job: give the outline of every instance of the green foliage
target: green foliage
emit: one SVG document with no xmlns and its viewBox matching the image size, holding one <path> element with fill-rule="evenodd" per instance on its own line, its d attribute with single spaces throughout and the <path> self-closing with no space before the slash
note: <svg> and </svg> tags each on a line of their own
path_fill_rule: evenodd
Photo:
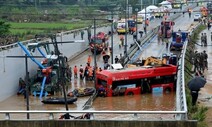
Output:
<svg viewBox="0 0 212 127">
<path fill-rule="evenodd" d="M 7 24 L 3 21 L 0 21 L 0 35 L 4 35 L 9 33 L 10 25 L 11 24 Z"/>
<path fill-rule="evenodd" d="M 204 121 L 204 120 L 206 117 L 206 113 L 208 109 L 207 107 L 201 107 L 203 106 L 199 107 L 196 107 L 198 108 L 194 110 L 197 111 L 192 115 L 192 119 L 197 120 L 200 122 Z"/>
<path fill-rule="evenodd" d="M 193 106 L 192 105 L 192 99 L 190 94 L 190 90 L 188 89 L 187 84 L 186 86 L 186 96 L 188 111 L 188 115 L 189 119 L 196 120 L 198 121 L 198 127 L 206 127 L 207 125 L 204 120 L 205 120 L 206 116 L 206 111 L 207 113 L 208 108 L 203 106 L 200 107 L 199 105 Z M 192 49 L 193 53 L 194 52 L 194 48 L 195 44 L 199 38 L 199 33 L 207 27 L 203 25 L 200 25 L 193 33 L 191 36 L 191 42 L 193 42 L 188 44 L 188 50 L 186 51 L 189 51 L 189 47 L 191 52 Z M 189 75 L 185 73 L 185 84 L 186 84 L 188 83 L 191 78 Z M 185 66 L 190 70 L 192 69 L 192 64 L 187 61 L 186 60 Z M 186 53 L 186 59 L 189 59 L 190 53 L 190 52 L 187 52 Z"/>
</svg>

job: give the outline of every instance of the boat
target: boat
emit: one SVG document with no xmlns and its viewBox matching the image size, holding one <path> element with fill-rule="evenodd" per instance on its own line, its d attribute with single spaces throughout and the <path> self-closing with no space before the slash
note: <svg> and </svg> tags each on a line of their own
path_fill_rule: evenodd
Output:
<svg viewBox="0 0 212 127">
<path fill-rule="evenodd" d="M 67 96 L 68 96 L 75 97 L 73 96 L 80 97 L 89 96 L 93 94 L 94 92 L 95 94 L 95 88 L 93 87 L 88 87 L 84 88 L 79 88 L 72 90 L 74 91 L 68 92 Z"/>
<path fill-rule="evenodd" d="M 44 99 L 41 101 L 42 103 L 47 104 L 65 104 L 65 99 L 62 97 L 49 97 L 51 98 Z M 72 104 L 77 101 L 77 97 L 68 97 L 67 100 L 67 104 Z"/>
</svg>

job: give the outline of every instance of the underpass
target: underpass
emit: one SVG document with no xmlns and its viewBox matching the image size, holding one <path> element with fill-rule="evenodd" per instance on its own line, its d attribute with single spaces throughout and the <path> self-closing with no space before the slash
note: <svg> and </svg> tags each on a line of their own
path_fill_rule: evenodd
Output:
<svg viewBox="0 0 212 127">
<path fill-rule="evenodd" d="M 175 123 L 175 127 L 177 125 L 179 124 L 176 124 L 174 121 L 173 123 Z M 131 113 L 135 115 L 137 114 L 135 113 Z M 90 125 L 92 123 L 87 123 Z M 156 110 L 155 113 L 157 113 Z M 196 125 L 194 124 L 193 124 L 194 126 Z M 125 108 L 124 106 L 123 108 Z M 165 125 L 164 123 L 163 125 Z M 101 107 L 101 106 L 100 105 L 100 107 Z M 130 106 L 129 105 L 129 107 L 130 107 Z M 94 111 L 93 110 L 93 112 L 94 112 Z M 139 111 L 138 112 L 139 114 Z M 149 113 L 150 113 L 150 112 L 149 111 Z M 172 114 L 172 113 L 171 112 L 171 114 Z M 104 118 L 103 117 L 103 119 L 104 119 Z M 129 123 L 130 123 L 130 122 L 129 121 Z M 147 125 L 147 124 L 146 123 L 146 125 Z M 161 124 L 160 123 L 160 125 L 161 125 Z"/>
</svg>

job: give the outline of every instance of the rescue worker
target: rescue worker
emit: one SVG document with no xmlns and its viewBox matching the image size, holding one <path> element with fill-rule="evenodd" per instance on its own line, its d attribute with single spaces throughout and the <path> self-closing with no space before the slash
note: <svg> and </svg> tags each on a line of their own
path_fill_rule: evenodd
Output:
<svg viewBox="0 0 212 127">
<path fill-rule="evenodd" d="M 146 26 L 149 26 L 149 19 L 147 18 L 145 22 Z"/>
<path fill-rule="evenodd" d="M 79 69 L 80 79 L 83 80 L 84 76 L 83 78 L 83 73 L 84 71 L 82 65 L 80 65 L 80 71 Z"/>
<path fill-rule="evenodd" d="M 81 30 L 81 38 L 83 41 L 84 35 L 84 30 Z"/>
<path fill-rule="evenodd" d="M 208 70 L 208 60 L 207 62 L 208 56 L 205 50 L 203 52 L 203 60 L 205 68 Z"/>
<path fill-rule="evenodd" d="M 117 64 L 119 60 L 118 56 L 116 56 L 115 59 L 115 64 Z"/>
<path fill-rule="evenodd" d="M 23 79 L 21 78 L 19 78 L 19 88 L 17 94 L 17 95 L 24 94 L 25 96 L 26 90 L 25 89 L 26 85 Z"/>
<path fill-rule="evenodd" d="M 88 72 L 89 74 L 88 70 L 88 66 L 86 66 L 84 72 L 84 76 L 87 81 L 88 79 Z"/>
<path fill-rule="evenodd" d="M 99 69 L 99 72 L 103 71 L 102 70 L 101 66 Z"/>
<path fill-rule="evenodd" d="M 202 34 L 201 32 L 201 46 L 203 46 L 205 41 L 204 38 L 205 40 L 204 36 L 203 32 Z"/>
<path fill-rule="evenodd" d="M 194 58 L 194 71 L 195 73 L 198 69 L 199 71 L 199 58 L 198 51 L 195 51 Z"/>
<path fill-rule="evenodd" d="M 93 71 L 92 67 L 89 67 L 88 70 L 88 78 L 91 82 L 93 78 Z"/>
<path fill-rule="evenodd" d="M 89 55 L 87 61 L 88 64 L 91 65 L 91 61 L 92 61 L 91 55 Z"/>
<path fill-rule="evenodd" d="M 70 81 L 71 81 L 72 75 L 72 68 L 68 66 L 66 70 L 66 75 L 69 80 Z"/>
<path fill-rule="evenodd" d="M 78 75 L 78 69 L 76 65 L 75 64 L 74 71 L 74 78 L 78 78 L 77 73 Z"/>
<path fill-rule="evenodd" d="M 142 93 L 146 93 L 150 92 L 150 88 L 149 79 L 148 81 L 146 77 L 143 81 L 142 86 Z"/>
<path fill-rule="evenodd" d="M 207 46 L 207 36 L 205 32 L 204 35 L 204 46 Z"/>
<path fill-rule="evenodd" d="M 121 46 L 125 45 L 124 44 L 124 36 L 122 35 L 120 36 Z"/>
</svg>

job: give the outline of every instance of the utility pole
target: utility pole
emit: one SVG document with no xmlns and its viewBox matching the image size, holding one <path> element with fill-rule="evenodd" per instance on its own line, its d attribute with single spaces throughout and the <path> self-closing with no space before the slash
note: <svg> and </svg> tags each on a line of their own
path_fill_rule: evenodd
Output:
<svg viewBox="0 0 212 127">
<path fill-rule="evenodd" d="M 94 17 L 94 88 L 96 84 L 96 69 L 97 65 L 96 58 L 96 36 L 97 38 L 96 33 L 96 20 Z"/>
<path fill-rule="evenodd" d="M 138 20 L 137 22 L 138 18 L 138 8 L 135 9 L 136 15 L 136 42 L 138 39 Z"/>
<path fill-rule="evenodd" d="M 114 28 L 113 20 L 114 22 L 113 15 L 113 9 L 112 12 L 112 18 L 111 31 L 111 64 L 113 64 L 113 26 Z"/>
<path fill-rule="evenodd" d="M 127 20 L 127 8 L 128 4 L 127 6 L 128 0 L 125 0 L 125 10 L 126 8 L 125 15 L 125 45 L 124 49 L 125 47 L 124 54 L 126 58 L 127 56 L 127 30 L 128 32 L 127 27 L 128 29 L 127 23 L 128 25 Z"/>
<path fill-rule="evenodd" d="M 145 22 L 144 23 L 145 31 L 144 31 L 146 35 L 147 28 L 146 21 L 147 20 L 146 15 L 147 17 L 146 13 L 147 9 L 146 11 L 146 6 L 144 4 L 145 12 Z"/>
<path fill-rule="evenodd" d="M 26 94 L 25 92 L 26 96 L 25 94 L 26 98 L 26 106 L 27 104 L 26 108 L 27 106 L 27 111 L 29 111 L 29 81 L 28 83 L 29 79 L 28 67 L 28 63 L 27 54 L 25 54 L 25 63 L 26 77 L 26 81 L 25 82 L 26 86 L 25 90 Z M 30 116 L 28 112 L 27 115 L 27 119 L 30 119 Z"/>
</svg>

